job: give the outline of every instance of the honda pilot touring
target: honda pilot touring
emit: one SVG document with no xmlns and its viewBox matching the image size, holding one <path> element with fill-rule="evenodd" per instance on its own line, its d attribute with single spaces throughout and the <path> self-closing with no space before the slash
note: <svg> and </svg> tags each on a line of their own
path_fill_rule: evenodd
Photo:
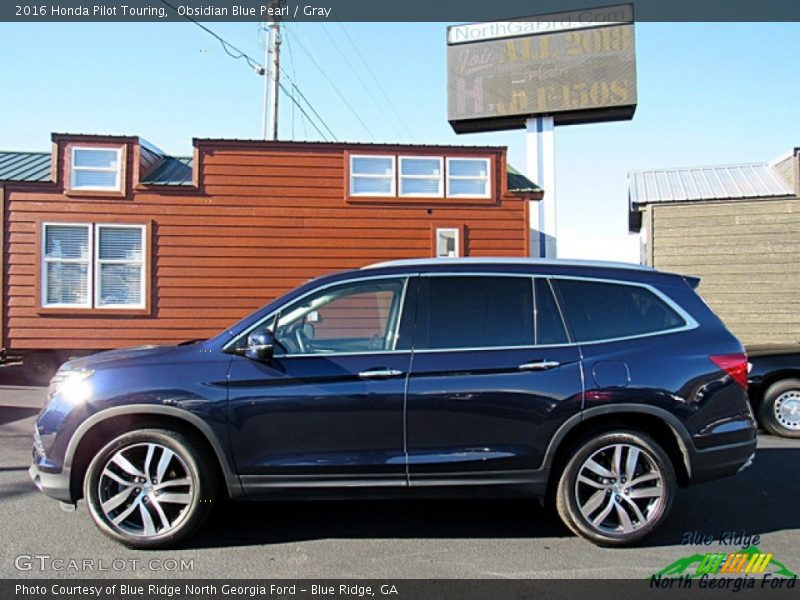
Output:
<svg viewBox="0 0 800 600">
<path fill-rule="evenodd" d="M 36 420 L 31 478 L 44 493 L 72 507 L 83 497 L 97 526 L 110 537 L 135 548 L 157 548 L 181 542 L 198 530 L 219 499 L 290 499 L 372 497 L 524 496 L 553 502 L 567 527 L 597 545 L 634 544 L 665 522 L 680 486 L 736 474 L 751 463 L 756 447 L 756 426 L 746 397 L 747 360 L 742 346 L 695 292 L 698 279 L 631 265 L 522 259 L 436 259 L 391 262 L 314 279 L 211 339 L 165 347 L 152 346 L 106 352 L 66 362 L 51 381 L 46 405 Z"/>
</svg>

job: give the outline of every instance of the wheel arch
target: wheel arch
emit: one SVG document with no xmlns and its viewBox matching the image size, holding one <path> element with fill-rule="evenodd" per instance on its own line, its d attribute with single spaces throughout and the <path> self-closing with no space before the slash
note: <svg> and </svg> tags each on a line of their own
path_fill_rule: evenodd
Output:
<svg viewBox="0 0 800 600">
<path fill-rule="evenodd" d="M 128 405 L 106 409 L 92 415 L 79 426 L 70 440 L 65 454 L 64 469 L 68 471 L 70 476 L 70 495 L 75 501 L 81 497 L 83 478 L 94 453 L 107 442 L 110 435 L 145 427 L 166 427 L 196 435 L 206 445 L 216 459 L 217 466 L 224 479 L 229 497 L 237 497 L 243 495 L 241 484 L 224 449 L 208 424 L 195 414 L 173 407 L 157 405 Z"/>
<path fill-rule="evenodd" d="M 757 407 L 763 402 L 765 394 L 771 386 L 784 380 L 796 379 L 800 380 L 800 369 L 788 367 L 769 372 L 762 377 L 759 386 L 758 393 L 753 397 L 749 397 L 754 406 Z"/>
<path fill-rule="evenodd" d="M 550 473 L 548 488 L 553 489 L 570 449 L 578 442 L 593 434 L 616 428 L 630 429 L 639 431 L 652 437 L 664 450 L 671 459 L 680 485 L 685 487 L 691 479 L 692 473 L 690 453 L 693 443 L 687 431 L 676 416 L 661 408 L 641 404 L 628 404 L 626 405 L 592 407 L 568 419 L 557 431 L 548 447 L 544 461 L 544 465 Z"/>
</svg>

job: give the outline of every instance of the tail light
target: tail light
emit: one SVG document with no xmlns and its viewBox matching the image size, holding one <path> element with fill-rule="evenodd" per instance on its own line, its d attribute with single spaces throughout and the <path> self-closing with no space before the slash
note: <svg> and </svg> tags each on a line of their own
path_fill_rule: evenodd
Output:
<svg viewBox="0 0 800 600">
<path fill-rule="evenodd" d="M 747 390 L 748 362 L 746 354 L 740 353 L 737 354 L 713 355 L 709 356 L 710 360 L 721 369 L 731 376 L 731 378 L 743 388 Z"/>
</svg>

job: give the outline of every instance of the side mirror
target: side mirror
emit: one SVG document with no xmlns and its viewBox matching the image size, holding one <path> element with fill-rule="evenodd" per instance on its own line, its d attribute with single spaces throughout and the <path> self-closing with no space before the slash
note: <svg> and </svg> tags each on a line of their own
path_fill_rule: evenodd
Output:
<svg viewBox="0 0 800 600">
<path fill-rule="evenodd" d="M 251 333 L 248 337 L 245 356 L 250 359 L 264 362 L 268 361 L 273 357 L 274 349 L 276 345 L 276 341 L 273 332 L 269 330 Z"/>
</svg>

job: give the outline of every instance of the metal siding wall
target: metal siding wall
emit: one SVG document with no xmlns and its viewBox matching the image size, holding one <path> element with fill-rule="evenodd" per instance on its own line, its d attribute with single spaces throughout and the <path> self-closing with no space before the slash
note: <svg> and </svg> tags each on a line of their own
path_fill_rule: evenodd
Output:
<svg viewBox="0 0 800 600">
<path fill-rule="evenodd" d="M 702 280 L 698 291 L 735 334 L 746 344 L 800 340 L 800 199 L 785 200 L 765 200 L 696 204 L 679 204 L 654 206 L 651 234 L 654 267 L 659 269 L 700 276 Z"/>
</svg>

